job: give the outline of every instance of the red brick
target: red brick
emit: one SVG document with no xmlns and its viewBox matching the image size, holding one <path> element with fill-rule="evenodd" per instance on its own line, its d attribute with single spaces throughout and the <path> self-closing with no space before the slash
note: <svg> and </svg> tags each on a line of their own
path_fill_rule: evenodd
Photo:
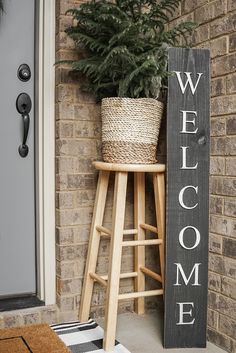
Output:
<svg viewBox="0 0 236 353">
<path fill-rule="evenodd" d="M 230 158 L 226 158 L 226 175 L 233 176 L 235 177 L 236 175 L 236 158 L 232 157 Z"/>
<path fill-rule="evenodd" d="M 236 93 L 236 73 L 235 73 L 228 75 L 226 78 L 226 89 L 228 94 Z"/>
<path fill-rule="evenodd" d="M 228 39 L 225 35 L 224 37 L 217 38 L 213 40 L 210 41 L 211 58 L 212 58 L 224 55 L 227 53 L 228 41 Z"/>
<path fill-rule="evenodd" d="M 225 159 L 222 157 L 215 157 L 211 156 L 210 163 L 210 174 L 213 175 L 224 175 L 225 173 Z"/>
<path fill-rule="evenodd" d="M 209 253 L 209 270 L 217 273 L 231 278 L 234 279 L 236 278 L 236 263 L 234 259 L 224 257 L 221 255 L 216 254 L 212 253 Z"/>
<path fill-rule="evenodd" d="M 228 352 L 234 352 L 234 341 L 225 335 L 213 329 L 209 328 L 208 329 L 207 334 L 207 338 L 209 341 L 222 348 Z"/>
<path fill-rule="evenodd" d="M 213 97 L 221 95 L 224 95 L 226 92 L 226 84 L 225 77 L 219 77 L 221 78 L 212 79 L 211 82 L 211 96 Z"/>
<path fill-rule="evenodd" d="M 236 26 L 236 13 L 233 13 L 218 19 L 214 21 L 210 24 L 210 37 L 213 38 L 217 36 L 222 36 L 223 34 L 227 34 L 234 31 Z"/>
<path fill-rule="evenodd" d="M 236 155 L 236 136 L 231 136 L 233 137 L 212 137 L 211 140 L 211 151 L 212 155 L 224 156 L 228 156 L 232 155 L 232 156 Z"/>
<path fill-rule="evenodd" d="M 229 36 L 229 51 L 232 52 L 236 50 L 236 34 L 233 34 Z"/>
<path fill-rule="evenodd" d="M 229 114 L 236 113 L 236 95 L 232 95 L 228 96 L 225 96 L 215 97 L 211 99 L 211 112 L 212 116 L 223 115 Z"/>
<path fill-rule="evenodd" d="M 61 122 L 57 122 L 56 127 L 56 138 L 69 138 L 73 137 L 74 133 L 74 124 L 71 122 L 65 122 L 59 121 Z"/>
<path fill-rule="evenodd" d="M 236 279 L 232 279 L 227 277 L 222 277 L 222 283 L 221 281 L 222 289 L 222 294 L 223 294 L 233 299 L 236 299 Z"/>
<path fill-rule="evenodd" d="M 214 234 L 210 234 L 209 237 L 209 251 L 220 254 L 222 254 L 222 236 L 220 235 Z M 213 288 L 212 284 L 213 280 L 211 280 L 211 276 L 209 274 L 209 288 L 213 289 Z M 216 290 L 215 288 L 214 290 Z"/>
<path fill-rule="evenodd" d="M 224 136 L 226 133 L 225 118 L 213 118 L 215 119 L 211 119 L 211 136 Z"/>
<path fill-rule="evenodd" d="M 184 0 L 182 3 L 182 13 L 184 14 L 188 13 L 205 4 L 206 2 L 207 4 L 207 0 Z"/>
<path fill-rule="evenodd" d="M 235 0 L 228 0 L 228 10 L 229 12 L 235 10 L 236 10 L 236 4 Z"/>
<path fill-rule="evenodd" d="M 217 214 L 221 215 L 223 214 L 224 204 L 224 199 L 221 197 L 216 197 L 212 195 L 210 197 L 210 214 Z"/>
<path fill-rule="evenodd" d="M 230 319 L 227 315 L 227 317 L 223 315 L 220 315 L 219 320 L 219 331 L 228 336 L 234 339 L 235 339 L 236 325 L 236 321 L 232 319 Z"/>
<path fill-rule="evenodd" d="M 217 312 L 210 309 L 208 309 L 208 315 L 207 322 L 210 327 L 217 329 L 218 325 L 219 314 Z"/>
<path fill-rule="evenodd" d="M 195 45 L 198 44 L 202 44 L 202 42 L 206 42 L 210 37 L 210 33 L 209 24 L 203 24 L 205 25 L 198 26 L 195 30 L 193 36 Z"/>
<path fill-rule="evenodd" d="M 216 0 L 201 7 L 195 10 L 195 21 L 200 24 L 209 21 L 225 14 L 226 10 L 226 4 L 225 0 Z"/>
<path fill-rule="evenodd" d="M 210 230 L 213 234 L 214 233 L 230 237 L 236 237 L 236 220 L 232 218 L 219 216 L 217 215 L 211 215 L 210 218 Z"/>
<path fill-rule="evenodd" d="M 212 61 L 212 77 L 215 77 L 224 75 L 235 71 L 236 69 L 236 53 L 234 53 L 223 57 L 217 58 Z"/>
<path fill-rule="evenodd" d="M 211 194 L 217 195 L 228 196 L 232 197 L 236 196 L 236 180 L 230 177 L 220 177 L 212 176 L 210 179 L 210 190 Z"/>
<path fill-rule="evenodd" d="M 223 252 L 222 250 L 223 255 L 229 257 L 236 258 L 236 240 L 232 239 L 228 239 L 227 238 L 223 239 Z M 235 225 L 236 227 L 236 223 L 235 221 Z M 236 237 L 236 233 L 235 231 L 235 235 Z"/>
<path fill-rule="evenodd" d="M 224 214 L 227 216 L 236 217 L 236 199 L 228 198 L 226 198 L 224 204 Z"/>
</svg>

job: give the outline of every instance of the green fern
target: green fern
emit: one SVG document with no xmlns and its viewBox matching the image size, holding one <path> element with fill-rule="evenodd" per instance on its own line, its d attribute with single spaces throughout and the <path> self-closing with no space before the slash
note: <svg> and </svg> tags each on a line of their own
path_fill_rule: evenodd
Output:
<svg viewBox="0 0 236 353">
<path fill-rule="evenodd" d="M 178 46 L 182 38 L 184 45 L 189 45 L 188 41 L 196 25 L 192 22 L 183 22 L 171 29 L 167 29 L 170 19 L 179 5 L 181 0 L 139 0 L 89 0 L 78 8 L 68 10 L 67 14 L 72 15 L 77 24 L 66 29 L 66 33 L 73 39 L 78 47 L 86 50 L 87 58 L 76 61 L 64 61 L 60 63 L 71 65 L 72 69 L 83 74 L 87 77 L 85 89 L 96 95 L 98 99 L 113 96 L 137 98 L 142 97 L 158 97 L 164 80 L 168 77 L 167 64 L 167 47 L 172 46 Z"/>
</svg>

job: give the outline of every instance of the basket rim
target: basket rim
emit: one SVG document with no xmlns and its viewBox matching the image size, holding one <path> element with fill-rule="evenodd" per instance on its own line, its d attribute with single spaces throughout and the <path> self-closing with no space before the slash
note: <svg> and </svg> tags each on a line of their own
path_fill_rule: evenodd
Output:
<svg viewBox="0 0 236 353">
<path fill-rule="evenodd" d="M 106 101 L 114 100 L 119 101 L 124 101 L 132 103 L 139 101 L 142 102 L 148 102 L 162 105 L 163 107 L 164 105 L 165 104 L 161 101 L 157 99 L 153 98 L 146 98 L 148 97 L 139 98 L 121 97 L 105 97 L 107 98 L 102 98 L 101 102 Z"/>
</svg>

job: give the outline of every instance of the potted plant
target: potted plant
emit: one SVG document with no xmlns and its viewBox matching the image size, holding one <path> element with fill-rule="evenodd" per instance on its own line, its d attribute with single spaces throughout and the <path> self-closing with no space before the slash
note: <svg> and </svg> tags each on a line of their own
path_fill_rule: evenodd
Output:
<svg viewBox="0 0 236 353">
<path fill-rule="evenodd" d="M 191 33 L 195 27 L 195 23 L 189 22 L 181 23 L 170 29 L 166 28 L 181 0 L 118 0 L 113 1 L 105 0 L 90 0 L 80 5 L 78 9 L 71 9 L 66 12 L 74 17 L 76 24 L 66 29 L 66 33 L 75 41 L 77 46 L 85 50 L 86 57 L 80 60 L 62 61 L 72 66 L 73 70 L 83 73 L 86 77 L 86 84 L 83 88 L 95 95 L 102 102 L 102 146 L 103 158 L 105 162 L 122 163 L 155 163 L 158 138 L 160 125 L 163 109 L 163 104 L 159 99 L 163 80 L 168 76 L 167 65 L 167 46 L 176 46 L 181 38 L 187 43 L 187 35 Z"/>
</svg>

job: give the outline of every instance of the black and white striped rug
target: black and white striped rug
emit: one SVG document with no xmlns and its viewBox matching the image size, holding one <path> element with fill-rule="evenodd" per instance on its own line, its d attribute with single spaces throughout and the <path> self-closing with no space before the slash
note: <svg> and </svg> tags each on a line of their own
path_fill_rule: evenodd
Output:
<svg viewBox="0 0 236 353">
<path fill-rule="evenodd" d="M 103 338 L 104 330 L 96 323 L 91 319 L 85 323 L 81 323 L 78 321 L 73 321 L 56 325 L 51 325 L 51 328 L 58 334 L 60 338 L 70 350 L 74 353 L 106 353 L 102 348 L 103 342 Z M 131 353 L 117 341 L 116 342 L 115 347 L 113 351 L 115 353 Z"/>
</svg>

